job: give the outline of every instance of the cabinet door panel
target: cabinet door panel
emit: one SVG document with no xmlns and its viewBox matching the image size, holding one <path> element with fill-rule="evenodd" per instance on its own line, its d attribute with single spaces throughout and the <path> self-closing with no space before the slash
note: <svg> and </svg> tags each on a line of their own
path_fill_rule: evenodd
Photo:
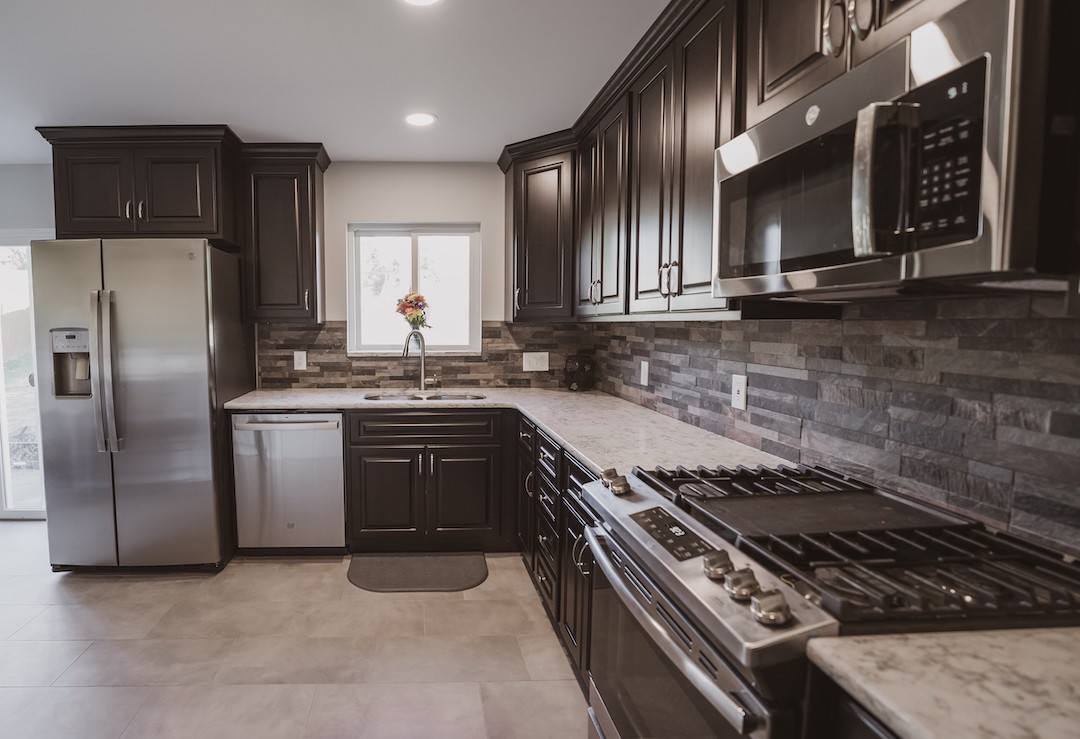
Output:
<svg viewBox="0 0 1080 739">
<path fill-rule="evenodd" d="M 578 151 L 577 164 L 576 216 L 577 220 L 576 259 L 576 295 L 575 316 L 593 316 L 596 312 L 594 301 L 596 297 L 594 266 L 594 250 L 597 246 L 596 221 L 596 187 L 598 148 L 596 137 L 591 135 Z"/>
<path fill-rule="evenodd" d="M 515 320 L 530 320 L 571 317 L 573 308 L 572 265 L 573 213 L 573 153 L 567 152 L 516 166 L 514 205 L 515 253 Z"/>
<path fill-rule="evenodd" d="M 206 234 L 218 231 L 215 190 L 217 162 L 216 148 L 212 146 L 188 146 L 162 147 L 136 148 L 136 191 L 139 201 L 136 207 L 138 232 L 152 234 Z"/>
<path fill-rule="evenodd" d="M 668 302 L 666 282 L 670 232 L 672 130 L 673 54 L 670 46 L 636 81 L 631 91 L 632 127 L 631 177 L 630 312 L 667 310 Z"/>
<path fill-rule="evenodd" d="M 746 69 L 746 126 L 752 126 L 844 72 L 847 57 L 844 6 L 839 0 L 748 0 L 748 12 Z M 823 41 L 823 24 L 827 11 L 831 20 L 832 34 L 841 47 L 836 54 L 829 53 Z"/>
<path fill-rule="evenodd" d="M 403 543 L 423 535 L 425 526 L 424 520 L 423 497 L 424 471 L 421 464 L 424 453 L 422 448 L 355 447 L 350 450 L 350 541 L 363 542 L 372 538 L 385 540 L 389 534 L 394 534 L 394 540 Z M 382 537 L 364 537 L 370 534 L 382 534 Z"/>
<path fill-rule="evenodd" d="M 518 489 L 517 534 L 522 556 L 528 568 L 532 569 L 535 546 L 536 514 L 536 487 L 535 470 L 533 465 L 532 458 L 519 449 L 518 454 L 518 466 L 517 479 Z"/>
<path fill-rule="evenodd" d="M 713 0 L 697 14 L 675 40 L 675 105 L 673 215 L 671 250 L 671 310 L 726 308 L 726 301 L 713 299 L 711 294 L 713 270 L 712 250 L 714 179 L 714 153 L 717 146 L 731 138 L 734 129 L 733 80 L 735 56 L 736 4 L 731 0 Z"/>
<path fill-rule="evenodd" d="M 501 459 L 500 446 L 484 447 L 428 447 L 431 470 L 427 492 L 428 524 L 429 532 L 435 535 L 448 531 L 493 532 L 498 529 L 499 513 L 499 472 Z"/>
<path fill-rule="evenodd" d="M 54 189 L 57 238 L 84 235 L 111 235 L 133 233 L 135 229 L 134 168 L 134 153 L 131 147 L 116 146 L 74 147 L 55 146 L 54 151 Z"/>
<path fill-rule="evenodd" d="M 627 227 L 629 134 L 629 102 L 625 99 L 603 118 L 598 127 L 597 139 L 599 148 L 597 163 L 599 174 L 596 183 L 595 207 L 599 210 L 596 234 L 600 243 L 594 243 L 594 279 L 599 280 L 597 295 L 599 303 L 596 307 L 597 314 L 623 314 L 626 309 L 626 270 L 628 239 Z"/>
</svg>

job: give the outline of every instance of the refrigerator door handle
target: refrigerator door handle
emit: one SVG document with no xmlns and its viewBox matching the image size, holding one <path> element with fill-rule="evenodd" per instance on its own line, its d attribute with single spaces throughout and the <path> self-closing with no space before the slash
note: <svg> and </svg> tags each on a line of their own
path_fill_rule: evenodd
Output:
<svg viewBox="0 0 1080 739">
<path fill-rule="evenodd" d="M 116 411 L 116 399 L 113 362 L 112 308 L 113 300 L 113 291 L 104 289 L 101 293 L 101 303 L 102 307 L 101 322 L 103 343 L 102 347 L 105 396 L 105 414 L 110 442 L 110 451 L 117 452 L 123 449 L 123 438 L 119 436 L 117 428 Z"/>
<path fill-rule="evenodd" d="M 91 395 L 94 406 L 93 414 L 95 420 L 97 447 L 99 452 L 109 452 L 109 441 L 106 435 L 103 418 L 104 414 L 102 391 L 102 369 L 100 353 L 100 327 L 101 323 L 100 298 L 100 291 L 95 290 L 90 292 L 90 308 L 91 312 L 90 333 L 90 365 Z"/>
</svg>

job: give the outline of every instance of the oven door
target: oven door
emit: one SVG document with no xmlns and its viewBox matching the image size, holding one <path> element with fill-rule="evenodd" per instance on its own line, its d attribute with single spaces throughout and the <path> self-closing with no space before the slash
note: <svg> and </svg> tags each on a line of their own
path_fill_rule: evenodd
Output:
<svg viewBox="0 0 1080 739">
<path fill-rule="evenodd" d="M 591 736 L 605 739 L 660 738 L 772 737 L 776 716 L 650 579 L 607 534 L 598 528 L 588 528 L 585 535 L 595 562 L 589 675 Z"/>
</svg>

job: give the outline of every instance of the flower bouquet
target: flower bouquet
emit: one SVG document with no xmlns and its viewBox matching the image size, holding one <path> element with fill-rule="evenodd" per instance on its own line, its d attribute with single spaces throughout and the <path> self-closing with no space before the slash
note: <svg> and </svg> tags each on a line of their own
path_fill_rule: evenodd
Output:
<svg viewBox="0 0 1080 739">
<path fill-rule="evenodd" d="M 426 320 L 426 310 L 429 306 L 424 296 L 418 293 L 409 293 L 403 298 L 397 301 L 396 312 L 404 316 L 412 329 L 426 328 L 431 327 Z"/>
</svg>

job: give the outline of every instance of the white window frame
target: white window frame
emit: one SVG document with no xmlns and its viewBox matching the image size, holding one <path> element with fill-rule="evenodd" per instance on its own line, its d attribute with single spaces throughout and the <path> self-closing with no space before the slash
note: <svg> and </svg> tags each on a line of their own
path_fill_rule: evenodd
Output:
<svg viewBox="0 0 1080 739">
<path fill-rule="evenodd" d="M 418 250 L 418 237 L 427 234 L 469 234 L 469 239 L 470 278 L 468 344 L 425 344 L 428 354 L 480 355 L 482 348 L 481 296 L 482 292 L 482 255 L 479 223 L 361 223 L 349 225 L 347 243 L 347 356 L 400 356 L 409 327 L 402 317 L 402 345 L 359 345 L 360 305 L 357 287 L 360 283 L 359 236 L 401 236 L 408 235 L 412 237 L 413 260 L 412 291 L 417 290 Z M 394 314 L 388 320 L 400 318 Z"/>
</svg>

